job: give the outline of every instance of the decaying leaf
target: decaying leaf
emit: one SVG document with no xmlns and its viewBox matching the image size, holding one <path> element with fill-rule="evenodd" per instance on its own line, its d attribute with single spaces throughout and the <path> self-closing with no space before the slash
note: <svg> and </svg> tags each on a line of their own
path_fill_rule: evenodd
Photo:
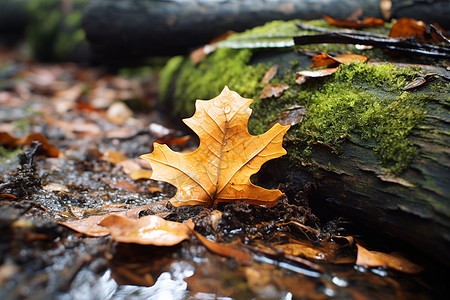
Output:
<svg viewBox="0 0 450 300">
<path fill-rule="evenodd" d="M 238 263 L 246 265 L 250 263 L 251 258 L 251 254 L 242 250 L 223 244 L 211 241 L 204 237 L 200 234 L 195 231 L 192 231 L 193 233 L 206 248 L 211 251 L 222 256 L 229 257 L 235 259 Z"/>
<path fill-rule="evenodd" d="M 198 149 L 188 154 L 182 154 L 174 152 L 166 145 L 154 144 L 154 152 L 140 156 L 151 164 L 153 171 L 151 179 L 165 181 L 177 187 L 177 193 L 170 201 L 174 206 L 191 205 L 201 205 L 210 206 L 218 202 L 246 201 L 251 204 L 275 205 L 283 194 L 280 190 L 269 190 L 253 185 L 250 181 L 250 176 L 256 173 L 266 161 L 287 154 L 282 147 L 283 136 L 290 127 L 277 124 L 264 134 L 259 136 L 253 136 L 248 133 L 247 127 L 248 119 L 251 113 L 249 105 L 254 100 L 244 98 L 225 87 L 220 95 L 209 101 L 196 100 L 196 112 L 192 118 L 182 120 L 200 137 L 200 145 Z"/>
<path fill-rule="evenodd" d="M 288 125 L 292 126 L 302 122 L 303 117 L 306 113 L 306 110 L 304 106 L 301 106 L 296 104 L 292 106 L 283 111 L 278 118 L 269 124 L 269 127 L 271 127 L 277 123 L 284 126 Z"/>
<path fill-rule="evenodd" d="M 285 84 L 278 84 L 274 83 L 272 84 L 268 84 L 264 87 L 262 92 L 260 96 L 260 99 L 273 98 L 271 97 L 278 98 L 282 95 L 283 92 L 289 88 L 289 85 Z"/>
<path fill-rule="evenodd" d="M 329 67 L 334 66 L 341 64 L 349 64 L 352 62 L 366 62 L 369 58 L 370 57 L 356 54 L 341 54 L 337 56 L 334 57 L 328 54 L 324 53 L 317 53 L 312 59 L 313 63 L 311 66 L 311 68 L 317 67 L 321 67 L 325 66 Z"/>
<path fill-rule="evenodd" d="M 142 206 L 130 209 L 126 209 L 122 207 L 113 207 L 113 209 L 109 209 L 106 214 L 105 212 L 101 215 L 92 215 L 92 216 L 74 221 L 59 222 L 60 224 L 65 226 L 77 232 L 85 234 L 89 236 L 104 236 L 108 235 L 111 231 L 106 227 L 98 225 L 107 217 L 112 214 L 116 214 L 125 216 L 129 218 L 137 219 L 139 216 L 139 212 L 146 210 L 151 210 L 153 214 L 156 214 L 164 211 L 164 206 L 167 202 L 167 200 L 164 200 L 156 202 L 152 203 Z"/>
<path fill-rule="evenodd" d="M 331 25 L 339 27 L 354 28 L 364 28 L 379 27 L 384 25 L 384 21 L 381 19 L 376 18 L 372 17 L 367 17 L 362 20 L 357 20 L 339 19 L 335 19 L 326 15 L 322 15 L 323 18 Z"/>
<path fill-rule="evenodd" d="M 313 77 L 311 78 L 323 77 L 331 75 L 337 71 L 339 67 L 334 67 L 336 68 L 326 68 L 313 71 L 302 71 L 298 72 L 295 81 L 298 85 L 305 83 L 308 78 Z"/>
<path fill-rule="evenodd" d="M 358 244 L 357 245 L 357 250 L 358 248 L 356 265 L 361 266 L 371 267 L 375 267 L 382 266 L 394 269 L 401 272 L 413 274 L 420 273 L 425 269 L 421 266 L 416 264 L 397 254 L 393 253 L 389 254 L 375 251 L 370 251 Z"/>
<path fill-rule="evenodd" d="M 276 74 L 278 71 L 278 65 L 272 65 L 274 66 L 270 67 L 268 71 L 266 72 L 261 81 L 261 83 L 265 83 L 266 84 L 270 82 Z"/>
<path fill-rule="evenodd" d="M 432 78 L 436 75 L 438 75 L 435 73 L 430 73 L 432 74 L 423 75 L 418 77 L 413 81 L 407 84 L 403 89 L 404 90 L 410 90 L 418 87 L 422 85 Z"/>
<path fill-rule="evenodd" d="M 165 246 L 172 246 L 190 238 L 190 233 L 194 227 L 194 223 L 190 219 L 184 223 L 182 223 L 167 221 L 160 217 L 154 215 L 146 216 L 136 220 L 121 215 L 113 214 L 108 216 L 98 224 L 108 228 L 112 237 L 116 241 L 126 243 L 133 243 L 146 245 Z"/>
<path fill-rule="evenodd" d="M 391 29 L 389 33 L 389 37 L 415 37 L 417 40 L 422 41 L 425 39 L 426 25 L 423 21 L 419 21 L 414 19 L 404 17 L 395 22 Z"/>
<path fill-rule="evenodd" d="M 34 141 L 39 141 L 41 144 L 38 149 L 38 153 L 45 155 L 49 157 L 58 157 L 59 153 L 58 149 L 50 143 L 44 135 L 40 133 L 31 133 L 21 138 L 16 137 L 6 132 L 0 132 L 0 145 L 9 148 L 14 148 L 20 146 L 29 146 Z"/>
</svg>

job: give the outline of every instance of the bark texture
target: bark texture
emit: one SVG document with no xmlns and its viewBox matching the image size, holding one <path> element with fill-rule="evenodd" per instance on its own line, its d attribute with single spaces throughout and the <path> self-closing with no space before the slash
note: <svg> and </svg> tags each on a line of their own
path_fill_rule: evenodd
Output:
<svg viewBox="0 0 450 300">
<path fill-rule="evenodd" d="M 264 0 L 254 1 L 247 0 L 211 1 L 166 1 L 144 0 L 99 0 L 90 2 L 84 13 L 83 25 L 92 49 L 97 56 L 106 60 L 126 57 L 130 59 L 154 55 L 169 55 L 185 53 L 190 49 L 207 43 L 213 38 L 230 30 L 239 31 L 263 24 L 271 20 L 307 19 L 320 18 L 322 13 L 338 18 L 345 18 L 359 7 L 363 7 L 366 12 L 372 16 L 379 17 L 380 13 L 378 0 L 368 0 L 364 1 L 348 0 L 339 1 L 333 0 L 316 1 L 312 0 L 302 1 L 289 0 L 271 1 Z"/>
</svg>

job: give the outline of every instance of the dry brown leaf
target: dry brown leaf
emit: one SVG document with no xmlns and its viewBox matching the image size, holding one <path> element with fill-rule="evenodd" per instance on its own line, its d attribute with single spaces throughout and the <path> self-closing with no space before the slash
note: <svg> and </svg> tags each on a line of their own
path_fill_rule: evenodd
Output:
<svg viewBox="0 0 450 300">
<path fill-rule="evenodd" d="M 194 229 L 194 224 L 191 219 L 190 219 L 184 223 L 180 223 L 171 221 L 167 221 L 160 217 L 152 215 L 143 217 L 137 220 L 128 218 L 122 215 L 112 214 L 107 217 L 100 222 L 100 225 L 108 228 L 111 234 L 112 238 L 116 241 L 124 243 L 133 243 L 146 245 L 165 246 L 172 246 L 190 238 L 190 232 Z"/>
<path fill-rule="evenodd" d="M 271 97 L 278 98 L 282 95 L 283 92 L 289 88 L 289 85 L 283 84 L 277 84 L 273 83 L 275 84 L 268 84 L 264 87 L 262 92 L 260 96 L 260 99 L 273 98 Z"/>
<path fill-rule="evenodd" d="M 302 121 L 303 117 L 306 113 L 306 110 L 304 106 L 301 106 L 296 104 L 292 106 L 283 111 L 277 119 L 269 124 L 269 127 L 271 127 L 277 123 L 284 126 L 286 125 L 290 125 L 291 126 L 299 123 Z"/>
<path fill-rule="evenodd" d="M 262 79 L 261 82 L 262 83 L 268 84 L 273 78 L 276 74 L 278 70 L 278 65 L 273 65 L 273 66 L 269 68 L 269 69 L 265 74 Z"/>
<path fill-rule="evenodd" d="M 117 164 L 128 159 L 127 158 L 123 153 L 119 152 L 112 150 L 107 150 L 103 152 L 103 154 L 102 159 L 107 161 L 113 164 Z"/>
<path fill-rule="evenodd" d="M 136 170 L 132 170 L 129 175 L 130 177 L 133 181 L 137 181 L 143 179 L 150 179 L 150 178 L 152 174 L 152 170 L 140 169 Z"/>
<path fill-rule="evenodd" d="M 429 74 L 420 76 L 413 81 L 409 83 L 405 86 L 403 90 L 410 90 L 418 87 L 422 85 L 428 81 L 430 79 L 437 75 L 436 73 L 431 73 Z"/>
<path fill-rule="evenodd" d="M 250 176 L 256 173 L 266 161 L 282 156 L 287 153 L 282 147 L 283 136 L 290 127 L 277 124 L 264 134 L 259 136 L 253 136 L 248 133 L 247 125 L 251 112 L 249 105 L 254 100 L 244 98 L 225 87 L 221 94 L 212 100 L 206 101 L 196 100 L 196 111 L 193 117 L 182 120 L 200 137 L 200 145 L 198 149 L 188 154 L 182 154 L 174 152 L 166 145 L 154 144 L 154 152 L 140 156 L 152 165 L 153 173 L 151 179 L 166 181 L 178 188 L 176 195 L 170 200 L 174 206 L 189 205 L 200 205 L 211 206 L 215 203 L 221 202 L 246 201 L 251 204 L 275 205 L 283 194 L 280 190 L 269 190 L 253 185 L 250 181 Z"/>
<path fill-rule="evenodd" d="M 356 244 L 358 248 L 356 265 L 361 266 L 371 267 L 375 267 L 382 266 L 394 269 L 401 272 L 413 274 L 419 273 L 423 271 L 424 267 L 416 264 L 397 254 L 393 253 L 389 254 L 375 251 L 370 251 L 358 244 Z"/>
<path fill-rule="evenodd" d="M 312 77 L 314 78 L 319 77 L 323 77 L 331 75 L 337 71 L 339 67 L 334 67 L 336 68 L 329 68 L 321 69 L 314 71 L 302 71 L 298 72 L 295 81 L 298 85 L 305 83 L 308 78 Z"/>
<path fill-rule="evenodd" d="M 207 55 L 213 52 L 217 49 L 217 44 L 213 43 L 214 44 L 208 44 L 195 50 L 190 53 L 190 57 L 193 63 L 196 65 L 202 61 Z"/>
</svg>

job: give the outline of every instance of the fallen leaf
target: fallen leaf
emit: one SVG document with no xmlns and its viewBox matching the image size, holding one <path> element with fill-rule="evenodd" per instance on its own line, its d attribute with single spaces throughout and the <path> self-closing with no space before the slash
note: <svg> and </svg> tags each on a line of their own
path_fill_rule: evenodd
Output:
<svg viewBox="0 0 450 300">
<path fill-rule="evenodd" d="M 395 22 L 390 31 L 388 37 L 415 37 L 419 41 L 425 40 L 426 25 L 423 21 L 419 21 L 414 19 L 404 17 Z"/>
<path fill-rule="evenodd" d="M 270 82 L 276 74 L 278 70 L 278 65 L 272 65 L 274 66 L 270 67 L 268 71 L 266 72 L 261 81 L 261 83 L 265 83 L 266 84 Z"/>
<path fill-rule="evenodd" d="M 195 65 L 196 65 L 202 61 L 207 55 L 213 52 L 217 49 L 217 44 L 213 43 L 214 44 L 208 44 L 195 50 L 190 53 L 190 58 Z"/>
<path fill-rule="evenodd" d="M 200 137 L 200 146 L 193 152 L 186 154 L 175 153 L 166 145 L 154 143 L 154 152 L 140 156 L 152 165 L 153 173 L 151 179 L 165 181 L 177 187 L 177 193 L 170 201 L 174 206 L 191 205 L 200 205 L 211 206 L 215 203 L 221 202 L 246 201 L 251 204 L 263 204 L 273 206 L 283 194 L 280 190 L 269 190 L 253 185 L 250 181 L 250 176 L 257 172 L 263 163 L 271 159 L 279 157 L 287 153 L 282 147 L 283 136 L 290 127 L 276 124 L 265 134 L 258 136 L 253 136 L 248 133 L 247 125 L 251 112 L 249 105 L 254 100 L 244 98 L 225 87 L 221 94 L 212 100 L 207 101 L 197 100 L 196 105 L 196 112 L 192 118 L 182 120 Z"/>
<path fill-rule="evenodd" d="M 124 243 L 133 243 L 145 245 L 166 246 L 172 246 L 190 238 L 190 234 L 194 227 L 194 223 L 190 219 L 184 223 L 180 223 L 171 221 L 167 221 L 160 217 L 152 215 L 143 217 L 137 220 L 128 218 L 122 215 L 112 214 L 102 220 L 99 225 L 109 228 L 112 238 L 116 241 Z"/>
<path fill-rule="evenodd" d="M 1 193 L 0 196 L 0 200 L 13 200 L 17 199 L 17 197 L 11 194 L 7 193 Z"/>
<path fill-rule="evenodd" d="M 27 135 L 22 138 L 18 138 L 6 132 L 0 132 L 0 145 L 9 148 L 15 148 L 19 146 L 29 146 L 34 141 L 39 141 L 41 144 L 38 149 L 38 153 L 45 155 L 49 157 L 59 157 L 59 150 L 51 144 L 43 134 L 39 133 L 31 133 Z"/>
<path fill-rule="evenodd" d="M 401 272 L 412 274 L 421 273 L 425 268 L 416 264 L 397 254 L 393 253 L 389 254 L 375 251 L 370 251 L 358 244 L 356 244 L 358 248 L 356 265 L 361 266 L 371 267 L 375 267 L 382 266 L 394 269 Z"/>
<path fill-rule="evenodd" d="M 334 57 L 328 54 L 324 53 L 317 53 L 312 59 L 313 63 L 310 67 L 312 68 L 317 67 L 321 67 L 325 66 L 329 67 L 334 66 L 337 64 L 349 64 L 352 62 L 366 62 L 369 58 L 370 57 L 356 54 L 341 54 L 337 56 Z"/>
<path fill-rule="evenodd" d="M 49 191 L 60 192 L 69 192 L 69 190 L 67 186 L 57 183 L 49 183 L 44 186 L 43 185 L 43 190 Z"/>
<path fill-rule="evenodd" d="M 263 90 L 260 96 L 260 99 L 273 98 L 271 97 L 278 98 L 282 95 L 283 92 L 289 88 L 289 85 L 283 84 L 267 84 L 263 89 Z"/>
<path fill-rule="evenodd" d="M 132 170 L 129 175 L 130 177 L 133 181 L 137 181 L 143 179 L 150 179 L 150 178 L 152 174 L 152 170 L 140 169 L 136 170 Z"/>
<path fill-rule="evenodd" d="M 303 117 L 306 113 L 306 110 L 304 106 L 301 106 L 296 104 L 292 106 L 283 111 L 277 119 L 269 124 L 270 128 L 277 123 L 284 126 L 289 125 L 291 126 L 299 123 L 302 121 Z"/>
<path fill-rule="evenodd" d="M 418 87 L 422 85 L 427 82 L 430 78 L 432 78 L 436 75 L 437 75 L 436 73 L 432 73 L 432 74 L 423 75 L 418 77 L 413 81 L 407 84 L 403 89 L 404 90 L 410 90 Z"/>
<path fill-rule="evenodd" d="M 117 164 L 128 159 L 127 158 L 123 153 L 117 151 L 111 150 L 107 150 L 105 151 L 104 151 L 101 159 L 104 160 L 105 160 L 113 164 Z"/>
<path fill-rule="evenodd" d="M 169 200 L 163 200 L 156 202 L 152 203 L 142 206 L 130 209 L 114 206 L 107 206 L 107 212 L 102 215 L 95 215 L 82 219 L 71 221 L 59 222 L 59 224 L 63 225 L 73 230 L 86 235 L 91 236 L 107 236 L 110 232 L 108 228 L 99 225 L 100 222 L 107 217 L 112 214 L 117 214 L 136 219 L 139 218 L 139 214 L 141 211 L 148 210 L 154 215 L 163 213 L 167 212 L 165 205 Z"/>
<path fill-rule="evenodd" d="M 371 17 L 367 17 L 362 20 L 355 20 L 339 19 L 335 19 L 326 15 L 323 14 L 322 17 L 331 25 L 339 27 L 354 28 L 366 28 L 379 27 L 384 25 L 384 21 L 382 19 Z"/>
<path fill-rule="evenodd" d="M 317 54 L 313 56 L 312 60 L 313 64 L 309 67 L 312 68 L 314 68 L 326 66 L 330 66 L 334 64 L 334 65 L 339 63 L 336 60 L 335 61 L 331 55 L 321 52 L 322 53 L 317 53 Z"/>
<path fill-rule="evenodd" d="M 192 230 L 192 232 L 207 249 L 219 255 L 232 258 L 237 262 L 244 265 L 249 265 L 251 258 L 251 254 L 242 250 L 220 243 L 214 242 L 206 238 L 197 232 Z"/>
<path fill-rule="evenodd" d="M 331 75 L 337 71 L 339 67 L 334 67 L 336 68 L 326 68 L 313 71 L 302 71 L 298 72 L 295 81 L 298 85 L 305 83 L 307 79 L 313 77 L 311 78 L 323 77 Z"/>
</svg>

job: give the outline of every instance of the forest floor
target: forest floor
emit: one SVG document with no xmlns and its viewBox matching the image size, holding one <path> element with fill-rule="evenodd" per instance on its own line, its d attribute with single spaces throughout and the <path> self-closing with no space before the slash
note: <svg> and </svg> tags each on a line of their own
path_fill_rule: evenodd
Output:
<svg viewBox="0 0 450 300">
<path fill-rule="evenodd" d="M 236 203 L 216 205 L 211 209 L 195 206 L 176 208 L 165 201 L 175 194 L 175 188 L 167 184 L 149 180 L 150 166 L 138 156 L 151 152 L 153 142 L 167 143 L 173 150 L 188 152 L 196 147 L 196 140 L 182 129 L 170 129 L 170 122 L 158 113 L 157 94 L 158 71 L 146 71 L 145 75 L 129 76 L 124 72 L 111 74 L 101 69 L 71 64 L 44 64 L 30 61 L 7 49 L 0 49 L 0 279 L 0 299 L 181 299 L 321 299 L 437 299 L 449 293 L 445 269 L 417 253 L 370 232 L 361 230 L 353 221 L 336 217 L 321 221 L 308 205 L 311 186 L 307 185 L 293 197 L 281 199 L 279 204 L 272 208 Z M 210 251 L 196 237 L 171 247 L 117 243 L 108 236 L 96 237 L 80 233 L 60 224 L 140 207 L 139 217 L 162 213 L 167 220 L 183 222 L 190 218 L 194 221 L 196 232 L 216 242 L 216 249 Z M 383 264 L 374 267 L 360 255 L 362 246 L 382 250 L 375 255 Z M 235 255 L 225 253 L 229 247 L 237 251 Z M 245 258 L 249 253 L 250 262 L 239 259 L 241 253 Z M 403 252 L 402 256 L 387 254 L 399 250 Z"/>
</svg>

